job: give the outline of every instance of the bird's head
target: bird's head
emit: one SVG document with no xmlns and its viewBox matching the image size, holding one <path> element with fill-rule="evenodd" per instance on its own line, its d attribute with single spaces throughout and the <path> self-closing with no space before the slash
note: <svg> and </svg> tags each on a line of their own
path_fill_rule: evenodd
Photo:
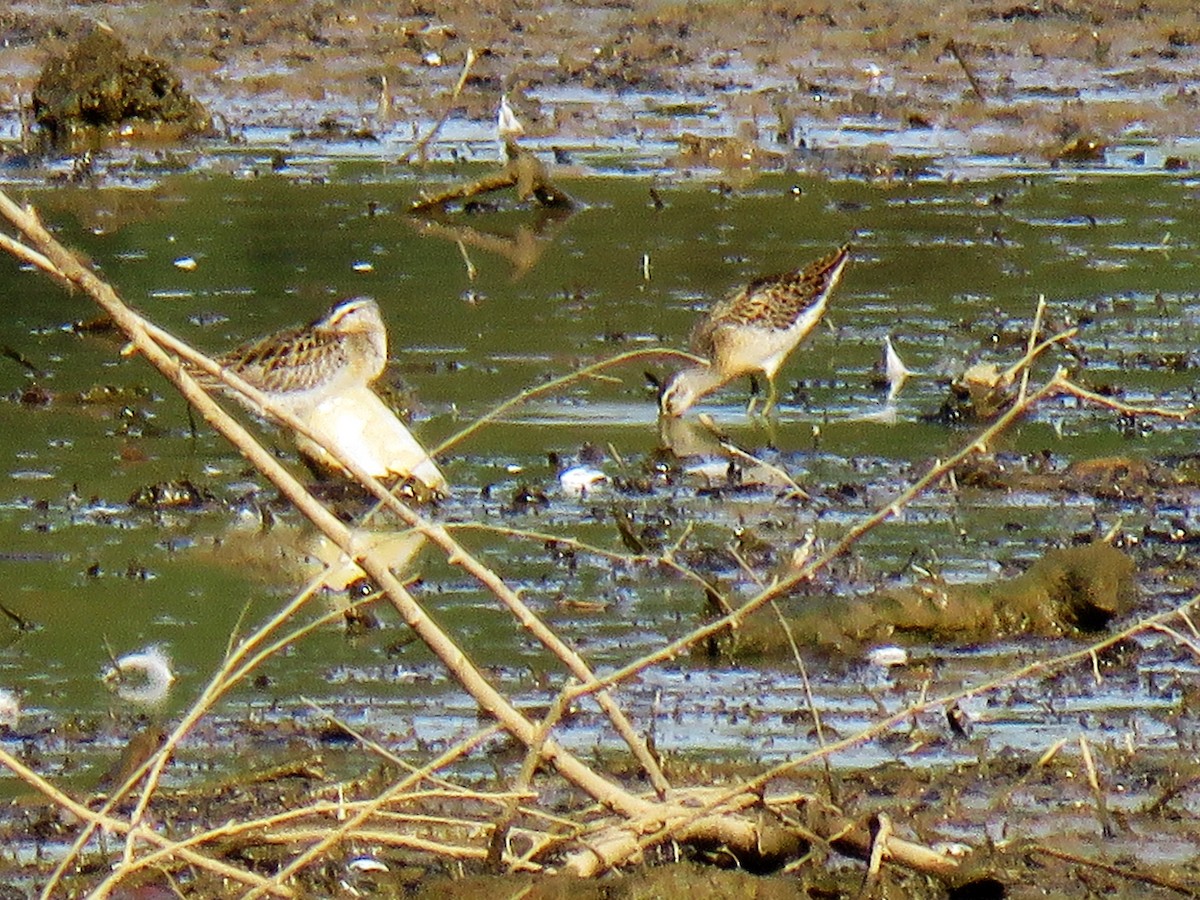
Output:
<svg viewBox="0 0 1200 900">
<path fill-rule="evenodd" d="M 676 371 L 663 382 L 658 399 L 661 415 L 672 418 L 682 416 L 704 394 L 696 374 L 708 370 L 688 368 Z"/>
</svg>

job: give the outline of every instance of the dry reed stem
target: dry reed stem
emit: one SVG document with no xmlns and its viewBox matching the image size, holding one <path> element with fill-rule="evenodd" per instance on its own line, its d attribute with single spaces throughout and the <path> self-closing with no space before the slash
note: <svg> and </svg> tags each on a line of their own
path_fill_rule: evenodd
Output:
<svg viewBox="0 0 1200 900">
<path fill-rule="evenodd" d="M 572 684 L 572 680 L 568 679 L 538 726 L 534 742 L 527 747 L 525 758 L 511 789 L 519 794 L 529 792 L 541 755 L 541 748 L 568 709 L 566 702 L 566 688 Z M 518 813 L 518 804 L 514 801 L 509 804 L 495 820 L 486 858 L 490 867 L 498 868 L 503 858 L 504 845 Z"/>
<path fill-rule="evenodd" d="M 441 115 L 424 137 L 419 140 L 404 154 L 396 161 L 401 164 L 406 163 L 411 160 L 414 155 L 419 155 L 423 162 L 428 145 L 440 131 L 454 109 L 454 103 L 461 93 L 465 85 L 470 71 L 476 59 L 477 55 L 473 47 L 468 47 L 463 67 L 449 99 Z"/>
<path fill-rule="evenodd" d="M 1074 386 L 1060 368 L 1049 381 L 1019 404 L 1015 404 L 980 434 L 947 460 L 938 463 L 891 502 L 849 530 L 836 544 L 792 575 L 774 583 L 732 612 L 605 676 L 602 682 L 606 685 L 620 684 L 649 667 L 673 658 L 698 643 L 739 624 L 765 604 L 812 577 L 846 552 L 868 533 L 899 512 L 925 491 L 972 455 L 983 451 L 1016 421 L 1047 398 L 1062 393 L 1075 393 Z M 722 796 L 728 801 L 748 790 L 756 790 L 801 765 L 805 765 L 873 738 L 912 716 L 932 707 L 959 700 L 978 692 L 991 689 L 991 685 L 916 704 L 886 720 L 884 725 L 870 728 L 792 761 L 781 764 L 749 782 L 730 789 Z M 626 846 L 627 855 L 607 864 L 618 864 L 641 853 L 647 847 L 678 835 L 678 830 L 715 811 L 716 806 L 703 806 L 683 821 L 667 825 Z M 567 866 L 569 870 L 584 876 L 597 875 L 596 860 L 584 851 L 573 855 Z M 1000 684 L 1042 671 L 1039 663 L 1020 669 L 1014 678 L 997 679 Z M 1057 335 L 1033 348 L 1037 353 L 1065 338 Z M 1158 408 L 1131 408 L 1136 414 L 1159 415 Z M 588 690 L 581 684 L 574 692 L 581 695 Z M 1110 646 L 1110 640 L 1099 643 L 1097 647 Z M 1072 653 L 1059 659 L 1075 658 Z"/>
<path fill-rule="evenodd" d="M 365 843 L 397 847 L 441 856 L 447 859 L 481 861 L 486 857 L 486 849 L 474 846 L 458 845 L 403 834 L 395 831 L 364 828 L 356 828 L 346 836 Z M 260 835 L 260 840 L 269 844 L 292 845 L 311 842 L 313 847 L 318 847 L 325 843 L 324 839 L 328 833 L 328 828 L 316 826 L 308 828 L 294 828 L 272 833 L 268 832 Z M 541 867 L 531 867 L 529 871 L 541 871 Z M 253 892 L 246 895 L 247 900 L 257 895 Z"/>
<path fill-rule="evenodd" d="M 5 750 L 0 749 L 0 763 L 32 788 L 44 795 L 61 809 L 90 824 L 94 828 L 102 828 L 113 833 L 127 835 L 152 845 L 162 847 L 171 843 L 168 839 L 150 829 L 96 812 L 79 803 L 28 768 Z M 263 877 L 202 855 L 185 848 L 178 855 L 183 861 L 223 877 L 238 881 L 249 886 L 265 886 L 268 880 Z M 291 896 L 292 892 L 285 888 L 276 888 L 269 892 L 282 896 Z"/>
<path fill-rule="evenodd" d="M 1004 385 L 1010 385 L 1020 373 L 1026 382 L 1033 362 L 1046 350 L 1059 343 L 1069 341 L 1077 336 L 1078 328 L 1073 327 L 1064 330 L 1039 343 L 1033 343 L 1034 332 L 1031 332 L 1029 345 L 1026 353 L 1003 373 L 999 377 L 999 382 Z M 1023 385 L 1017 403 L 1023 403 L 1027 393 L 1027 383 Z"/>
<path fill-rule="evenodd" d="M 233 660 L 227 660 L 201 696 L 191 707 L 183 720 L 155 754 L 145 761 L 109 799 L 102 809 L 107 810 L 116 804 L 152 765 L 169 757 L 171 750 L 186 733 L 198 718 L 209 709 L 219 696 L 240 680 L 259 664 L 302 635 L 341 616 L 341 611 L 334 610 L 265 648 L 238 668 L 233 670 Z M 132 859 L 127 846 L 125 856 L 94 892 L 95 896 L 104 896 L 124 878 L 140 869 L 170 858 L 174 847 L 188 847 L 261 828 L 280 816 L 282 821 L 320 809 L 321 801 L 309 808 L 242 822 L 235 826 L 228 825 L 195 835 L 183 841 L 166 845 L 156 853 Z M 287 619 L 307 595 L 303 593 L 245 643 L 254 644 L 270 630 Z M 478 733 L 485 738 L 494 734 L 498 725 Z M 475 741 L 473 736 L 455 747 Z"/>
<path fill-rule="evenodd" d="M 109 812 L 153 769 L 153 774 L 147 781 L 137 805 L 137 810 L 131 821 L 143 812 L 163 769 L 177 745 L 221 696 L 247 673 L 288 641 L 280 642 L 269 647 L 239 669 L 233 667 L 270 632 L 292 616 L 307 600 L 319 585 L 320 579 L 316 578 L 278 613 L 238 647 L 236 653 L 228 656 L 199 697 L 158 749 L 130 774 L 124 783 L 117 788 L 101 807 L 102 812 Z M 52 888 L 66 868 L 91 837 L 93 830 L 91 826 L 82 830 L 62 860 L 46 889 Z M 131 863 L 128 845 L 121 861 L 115 868 L 109 879 L 115 885 L 123 868 Z M 318 625 L 322 620 L 300 629 L 301 633 Z M 105 896 L 104 892 L 98 891 L 97 896 Z"/>
<path fill-rule="evenodd" d="M 478 581 L 503 603 L 524 627 L 549 650 L 583 683 L 594 683 L 595 676 L 583 659 L 543 622 L 498 575 L 461 546 L 442 526 L 430 523 L 390 492 L 375 478 L 352 461 L 342 458 L 333 448 L 324 448 L 336 459 L 389 510 L 443 551 L 449 563 L 461 568 Z M 288 413 L 274 407 L 267 396 L 196 350 L 158 327 L 143 322 L 146 332 L 155 340 L 190 363 L 219 378 L 231 387 L 245 395 L 275 419 L 312 439 L 304 424 Z M 660 798 L 670 787 L 657 763 L 623 712 L 607 692 L 601 689 L 596 694 L 596 701 L 649 777 Z M 627 354 L 587 368 L 585 372 L 613 364 L 631 355 Z M 353 558 L 353 554 L 333 536 L 326 534 Z M 297 482 L 294 489 L 305 491 Z"/>
<path fill-rule="evenodd" d="M 1151 873 L 1133 871 L 1101 860 L 1091 859 L 1069 851 L 1052 848 L 1042 845 L 1027 846 L 1027 852 L 1043 855 L 1084 867 L 1085 870 L 1093 869 L 1128 880 L 1168 890 L 1189 897 L 1200 897 L 1200 893 L 1192 883 L 1186 883 L 1161 877 Z"/>
<path fill-rule="evenodd" d="M 73 290 L 73 285 L 67 280 L 62 275 L 45 256 L 5 234 L 0 233 L 0 249 L 21 260 L 39 269 L 68 290 Z"/>
<path fill-rule="evenodd" d="M 0 191 L 0 212 L 39 248 L 53 266 L 100 304 L 137 348 L 183 395 L 221 435 L 229 441 L 338 547 L 351 556 L 382 589 L 402 617 L 485 711 L 496 717 L 519 740 L 528 745 L 535 737 L 535 726 L 519 712 L 490 684 L 455 644 L 434 623 L 383 562 L 357 543 L 349 530 L 316 500 L 234 420 L 201 389 L 178 361 L 167 355 L 146 329 L 144 321 L 121 302 L 111 287 L 92 273 L 46 231 L 31 210 L 22 209 Z M 588 766 L 551 739 L 543 745 L 543 757 L 566 778 L 589 795 L 631 816 L 645 813 L 654 805 L 632 795 Z M 455 547 L 451 563 L 483 569 L 489 580 L 507 591 L 502 582 L 461 549 L 445 531 L 428 525 L 387 492 L 378 481 L 346 459 L 347 469 L 397 511 L 418 523 L 439 545 Z M 150 774 L 153 784 L 167 762 L 164 754 Z M 240 381 L 217 368 L 216 373 L 232 385 Z M 583 666 L 585 684 L 596 684 L 595 676 Z M 634 736 L 633 747 L 637 753 L 637 738 L 627 726 L 627 733 Z M 647 772 L 658 771 L 651 758 Z M 643 744 L 640 755 L 650 758 Z"/>
<path fill-rule="evenodd" d="M 1036 345 L 1037 337 L 1040 331 L 1046 307 L 1045 294 L 1040 294 L 1038 300 L 1033 321 L 1027 341 L 1026 358 L 1032 359 Z M 1022 403 L 1027 395 L 1029 382 L 1032 371 L 1031 365 L 1025 365 L 1021 373 L 1021 380 L 1017 398 L 1017 403 Z"/>
<path fill-rule="evenodd" d="M 336 827 L 323 829 L 319 839 L 273 876 L 271 883 L 280 884 L 314 860 L 327 850 L 349 836 L 379 809 L 392 800 L 402 795 L 413 785 L 420 783 L 428 774 L 441 769 L 458 759 L 493 735 L 494 730 L 490 728 L 479 731 L 466 741 L 460 742 L 420 769 L 394 784 L 381 794 L 364 804 L 360 810 Z M 247 895 L 247 900 L 261 896 L 262 890 L 254 890 Z"/>
<path fill-rule="evenodd" d="M 819 747 L 825 748 L 826 740 L 822 721 L 812 690 L 807 668 L 790 624 L 785 617 L 776 600 L 772 599 L 768 605 L 785 637 L 802 682 L 806 705 L 813 724 Z M 762 580 L 740 553 L 734 549 L 730 551 L 739 566 L 760 589 L 764 586 Z M 828 756 L 823 760 L 827 789 L 832 800 L 834 790 L 834 778 Z"/>
<path fill-rule="evenodd" d="M 1157 629 L 1163 624 L 1176 617 L 1186 620 L 1193 608 L 1200 609 L 1200 594 L 1173 609 L 1143 619 L 1124 629 L 1086 647 L 1045 660 L 1036 661 L 1004 673 L 981 684 L 960 689 L 910 705 L 877 721 L 859 732 L 834 741 L 823 748 L 781 763 L 748 781 L 721 792 L 713 802 L 691 812 L 697 819 L 710 813 L 716 804 L 747 791 L 762 791 L 771 782 L 826 756 L 846 751 L 883 735 L 915 717 L 1018 682 L 1049 676 L 1070 665 L 1090 660 L 1095 654 L 1131 638 L 1144 631 Z M 645 836 L 642 842 L 648 845 L 668 837 L 664 833 Z"/>
<path fill-rule="evenodd" d="M 356 546 L 351 535 L 289 478 L 288 474 L 253 442 L 154 342 L 137 318 L 122 305 L 110 288 L 85 269 L 50 237 L 34 218 L 0 194 L 5 214 L 42 248 L 48 261 L 97 300 L 156 367 L 172 380 L 213 426 L 230 440 L 344 551 L 355 557 L 383 589 L 409 625 L 421 636 L 480 704 L 529 747 L 541 740 L 536 726 L 514 710 L 427 619 L 420 608 L 382 562 Z M 758 803 L 757 790 L 792 769 L 872 738 L 923 711 L 1015 681 L 1034 676 L 1082 658 L 1161 620 L 1156 616 L 1085 650 L 1020 668 L 986 684 L 916 704 L 854 735 L 763 773 L 748 784 L 725 791 L 699 809 L 642 800 L 607 781 L 548 738 L 541 753 L 565 777 L 628 819 L 640 820 L 634 830 L 656 821 L 660 826 L 630 848 L 629 831 L 624 825 L 606 838 L 602 846 L 581 852 L 599 854 L 590 865 L 578 865 L 579 854 L 571 862 L 576 871 L 595 871 L 619 863 L 641 848 L 673 836 L 717 832 L 733 843 L 753 845 L 758 832 L 753 824 L 719 815 Z M 788 578 L 767 587 L 740 609 L 603 679 L 586 679 L 578 687 L 564 687 L 563 702 L 602 690 L 724 628 L 733 627 L 758 608 L 814 574 L 871 530 L 897 513 L 969 455 L 981 451 L 1016 419 L 1052 393 L 1068 393 L 1083 399 L 1093 399 L 1070 383 L 1061 371 L 1042 388 L 1018 404 L 950 460 L 936 465 L 898 498 L 851 530 L 835 547 Z M 1167 414 L 1181 418 L 1191 413 L 1124 406 L 1132 414 Z M 447 546 L 457 546 L 444 530 L 422 522 L 418 530 L 444 534 Z M 363 481 L 389 498 L 389 504 L 403 507 L 369 476 Z M 280 885 L 287 872 L 280 872 L 272 885 L 255 888 L 253 897 Z M 1186 606 L 1162 615 L 1162 621 L 1176 614 L 1186 619 Z M 134 817 L 127 827 L 136 831 L 140 824 Z M 214 862 L 201 858 L 199 866 Z M 1048 346 L 1062 336 L 1039 345 Z"/>
<path fill-rule="evenodd" d="M 1061 386 L 1062 392 L 1079 399 L 1114 411 L 1123 415 L 1136 416 L 1148 415 L 1156 417 L 1173 419 L 1177 421 L 1185 421 L 1195 415 L 1196 408 L 1181 410 L 1162 407 L 1149 407 L 1130 404 L 1093 392 L 1066 380 Z"/>
<path fill-rule="evenodd" d="M 859 895 L 860 900 L 866 900 L 873 895 L 881 874 L 882 864 L 887 854 L 889 841 L 892 836 L 892 827 L 890 818 L 885 814 L 879 814 L 875 819 L 875 827 L 872 836 L 868 864 Z"/>
<path fill-rule="evenodd" d="M 470 532 L 475 531 L 542 543 L 552 542 L 558 546 L 594 556 L 611 562 L 634 566 L 641 565 L 655 565 L 670 569 L 703 590 L 711 589 L 710 582 L 694 570 L 679 563 L 673 556 L 681 548 L 678 544 L 660 554 L 644 554 L 624 553 L 604 548 L 573 538 L 551 533 L 473 522 L 448 523 L 443 527 L 452 532 Z"/>
<path fill-rule="evenodd" d="M 412 527 L 443 548 L 450 562 L 463 568 L 478 579 L 506 604 L 528 630 L 561 659 L 583 683 L 592 683 L 596 678 L 580 657 L 539 620 L 501 578 L 481 564 L 442 529 L 431 525 L 394 497 L 374 478 L 347 460 L 339 460 L 352 474 Z M 123 315 L 112 318 L 132 336 L 135 329 L 248 397 L 272 416 L 302 434 L 308 434 L 302 422 L 273 406 L 264 394 L 173 336 L 137 316 L 122 305 Z M 597 700 L 651 779 L 661 796 L 669 787 L 658 766 L 624 715 L 606 693 L 598 693 Z M 322 526 L 313 515 L 330 523 L 337 522 L 276 462 L 270 469 L 289 482 L 289 490 L 280 489 L 315 525 Z M 243 441 L 255 445 L 260 460 L 267 456 L 251 437 L 201 391 L 195 399 L 184 390 L 185 395 L 215 427 L 215 415 L 235 425 Z M 121 303 L 112 289 L 85 269 L 43 229 L 38 238 L 52 242 L 77 269 L 76 275 L 86 275 L 110 295 L 109 302 Z M 328 537 L 353 557 L 347 530 L 339 524 Z M 647 353 L 641 351 L 615 358 L 587 368 L 573 377 L 578 377 Z M 12 216 L 23 217 L 25 213 L 1 195 L 8 205 L 4 210 L 15 226 L 22 227 Z M 160 371 L 174 382 L 183 373 L 176 365 Z M 258 465 L 242 444 L 225 434 L 253 462 Z M 88 289 L 76 276 L 69 279 Z M 40 223 L 32 219 L 28 223 L 40 229 Z M 62 259 L 51 262 L 62 269 Z M 301 494 L 308 499 L 297 503 Z"/>
<path fill-rule="evenodd" d="M 1098 771 L 1086 735 L 1081 733 L 1078 740 L 1081 756 L 1094 802 L 1097 821 L 1103 836 L 1107 838 L 1114 834 L 1114 828 L 1105 798 Z"/>
<path fill-rule="evenodd" d="M 962 54 L 956 43 L 952 37 L 946 43 L 945 50 L 949 51 L 962 70 L 967 79 L 972 91 L 981 102 L 986 103 L 987 99 L 983 90 L 971 67 Z"/>
<path fill-rule="evenodd" d="M 678 656 L 697 644 L 726 630 L 740 626 L 745 619 L 772 599 L 785 595 L 788 591 L 811 578 L 851 548 L 865 535 L 894 516 L 963 461 L 982 450 L 1039 400 L 1057 391 L 1057 385 L 1053 380 L 1029 398 L 1025 405 L 1012 407 L 976 438 L 954 455 L 932 466 L 929 471 L 906 489 L 895 499 L 851 528 L 842 538 L 823 553 L 790 575 L 773 583 L 730 613 L 712 621 L 673 641 L 658 650 L 609 673 L 601 681 L 606 687 L 619 684 L 635 676 L 645 669 Z M 588 691 L 588 686 L 581 685 L 574 691 L 580 696 Z"/>
<path fill-rule="evenodd" d="M 868 533 L 891 518 L 896 516 L 915 499 L 973 455 L 982 452 L 1016 421 L 1044 400 L 1057 394 L 1070 394 L 1131 415 L 1144 415 L 1184 419 L 1192 414 L 1193 410 L 1182 411 L 1122 404 L 1117 408 L 1109 398 L 1100 397 L 1075 386 L 1060 369 L 1049 381 L 1019 404 L 1014 404 L 983 431 L 946 460 L 939 460 L 923 475 L 890 502 L 848 530 L 845 535 L 822 554 L 788 576 L 775 582 L 729 614 L 714 620 L 671 642 L 660 649 L 611 672 L 600 681 L 603 686 L 614 686 L 632 678 L 645 669 L 678 656 L 697 644 L 725 630 L 738 627 L 746 618 L 772 599 L 783 595 L 824 569 L 835 559 L 843 555 Z M 1044 349 L 1061 340 L 1062 335 L 1040 343 L 1039 348 Z M 576 696 L 587 694 L 591 688 L 582 684 L 575 689 Z"/>
<path fill-rule="evenodd" d="M 469 799 L 504 808 L 511 802 L 519 803 L 536 797 L 532 794 L 509 791 L 484 793 L 474 789 L 466 788 L 436 776 L 435 771 L 446 766 L 440 765 L 431 772 L 429 766 L 419 767 L 413 765 L 359 732 L 348 723 L 332 715 L 307 698 L 303 698 L 310 707 L 328 717 L 340 728 L 353 737 L 363 746 L 391 764 L 406 770 L 411 774 L 420 776 L 422 780 L 439 786 L 443 790 L 410 791 L 402 796 L 394 798 L 388 802 L 409 801 L 415 799 L 442 798 Z M 576 822 L 527 806 L 519 806 L 519 811 L 524 815 L 545 820 L 549 824 L 574 829 L 578 827 Z M 494 725 L 480 733 L 495 734 L 503 730 L 499 725 Z"/>
<path fill-rule="evenodd" d="M 527 389 L 500 404 L 433 448 L 430 455 L 436 457 L 441 455 L 493 421 L 499 418 L 512 409 L 540 396 L 556 392 L 566 386 L 593 376 L 602 371 L 634 361 L 653 359 L 677 359 L 687 362 L 699 363 L 707 361 L 690 353 L 669 348 L 654 347 L 625 352 L 586 366 L 532 388 Z"/>
<path fill-rule="evenodd" d="M 166 355 L 146 332 L 143 321 L 123 304 L 109 285 L 98 278 L 47 232 L 31 209 L 23 209 L 0 191 L 0 213 L 34 243 L 46 262 L 57 270 L 63 278 L 83 289 L 103 308 L 131 340 L 136 348 L 171 381 L 216 430 L 227 438 L 303 512 L 335 542 L 347 549 L 352 543 L 348 530 L 311 497 L 241 426 L 216 405 L 174 359 Z M 168 758 L 168 754 L 160 751 L 148 774 L 146 789 L 130 822 L 136 826 Z M 42 891 L 42 897 L 49 897 L 70 862 L 86 842 L 94 827 L 88 824 Z"/>
<path fill-rule="evenodd" d="M 309 817 L 338 819 L 350 811 L 370 810 L 369 815 L 386 821 L 401 818 L 380 810 L 378 800 L 374 799 L 367 801 L 344 801 L 322 800 L 303 808 L 285 811 L 257 818 L 228 823 L 190 836 L 180 841 L 163 841 L 159 849 L 133 860 L 125 870 L 112 872 L 101 885 L 93 889 L 92 896 L 101 895 L 115 887 L 118 882 L 142 869 L 168 862 L 183 851 L 206 844 L 227 842 L 244 835 L 258 835 L 268 829 Z M 498 731 L 499 726 L 477 733 L 459 744 L 446 755 L 470 752 L 465 745 L 488 739 Z M 427 822 L 443 821 L 464 827 L 481 827 L 487 822 L 467 820 L 455 821 L 429 816 L 414 816 L 403 817 L 407 820 Z M 428 792 L 428 795 L 405 794 L 402 798 L 389 798 L 388 803 L 399 799 L 409 801 L 450 796 L 458 797 L 457 793 Z M 500 798 L 484 796 L 479 799 L 494 804 L 500 802 Z M 326 823 L 322 833 L 328 836 L 329 828 Z M 540 833 L 530 830 L 529 834 L 536 837 Z"/>
</svg>

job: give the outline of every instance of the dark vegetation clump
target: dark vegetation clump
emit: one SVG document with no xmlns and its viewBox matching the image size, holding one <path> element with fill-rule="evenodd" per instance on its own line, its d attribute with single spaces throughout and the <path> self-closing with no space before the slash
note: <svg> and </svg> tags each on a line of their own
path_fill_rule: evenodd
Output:
<svg viewBox="0 0 1200 900">
<path fill-rule="evenodd" d="M 164 61 L 145 55 L 133 56 L 118 37 L 106 26 L 94 25 L 63 54 L 52 57 L 44 67 L 33 92 L 32 109 L 48 149 L 70 149 L 81 140 L 90 144 L 129 124 L 141 127 L 171 126 L 172 133 L 182 135 L 207 131 L 211 123 L 207 111 L 185 91 L 179 78 Z"/>
</svg>

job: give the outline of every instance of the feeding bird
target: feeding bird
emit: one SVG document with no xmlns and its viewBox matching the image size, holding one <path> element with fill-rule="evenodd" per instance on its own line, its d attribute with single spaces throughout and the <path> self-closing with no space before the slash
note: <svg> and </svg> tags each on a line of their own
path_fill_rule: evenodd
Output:
<svg viewBox="0 0 1200 900">
<path fill-rule="evenodd" d="M 660 412 L 667 417 L 680 416 L 701 398 L 741 375 L 762 372 L 768 381 L 768 396 L 762 411 L 764 416 L 774 405 L 777 397 L 775 376 L 787 357 L 823 316 L 829 298 L 849 258 L 849 244 L 801 269 L 779 275 L 760 277 L 730 297 L 718 303 L 694 329 L 691 340 L 693 350 L 708 360 L 707 364 L 695 364 L 674 372 L 664 384 L 659 397 Z M 747 410 L 752 413 L 755 401 L 753 397 Z"/>
</svg>

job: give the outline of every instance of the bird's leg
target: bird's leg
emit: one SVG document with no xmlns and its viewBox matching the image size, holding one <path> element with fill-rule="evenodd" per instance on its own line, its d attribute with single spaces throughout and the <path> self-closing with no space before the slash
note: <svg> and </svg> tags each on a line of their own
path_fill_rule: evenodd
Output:
<svg viewBox="0 0 1200 900">
<path fill-rule="evenodd" d="M 750 382 L 750 397 L 747 406 L 746 413 L 747 417 L 752 417 L 754 413 L 760 391 L 760 387 L 756 375 L 752 372 L 749 376 Z"/>
<path fill-rule="evenodd" d="M 774 416 L 769 418 L 764 415 L 759 416 L 759 421 L 766 434 L 766 449 L 773 450 L 778 450 L 777 420 Z"/>
<path fill-rule="evenodd" d="M 778 393 L 774 378 L 768 378 L 768 387 L 767 398 L 759 414 L 761 417 L 766 418 L 770 412 L 774 411 L 778 398 Z"/>
</svg>

